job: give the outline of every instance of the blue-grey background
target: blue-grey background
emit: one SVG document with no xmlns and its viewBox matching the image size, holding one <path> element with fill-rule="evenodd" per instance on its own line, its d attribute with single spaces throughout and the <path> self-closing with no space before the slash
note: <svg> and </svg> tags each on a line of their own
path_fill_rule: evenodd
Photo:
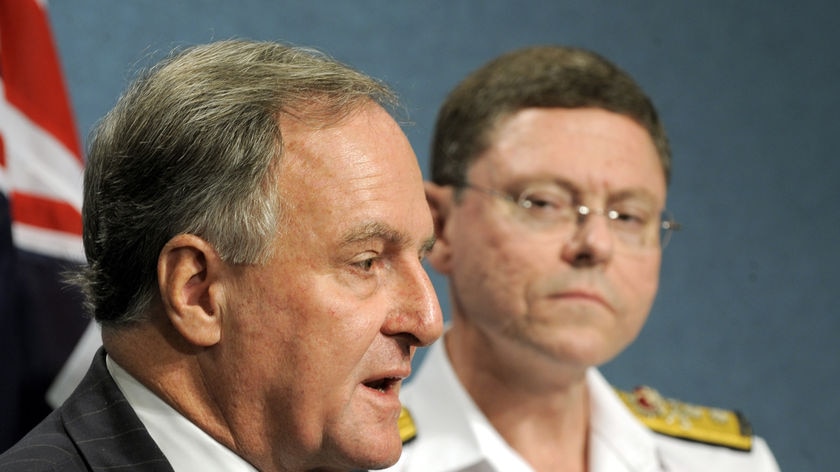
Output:
<svg viewBox="0 0 840 472">
<path fill-rule="evenodd" d="M 838 382 L 840 349 L 839 254 L 840 163 L 837 140 L 840 104 L 839 3 L 826 1 L 708 0 L 700 2 L 669 0 L 534 0 L 438 1 L 120 0 L 57 0 L 50 3 L 50 15 L 81 136 L 111 107 L 137 67 L 177 46 L 233 37 L 278 40 L 316 47 L 390 83 L 400 93 L 413 123 L 405 127 L 425 170 L 430 131 L 437 108 L 448 90 L 465 74 L 496 55 L 516 47 L 540 43 L 563 43 L 587 47 L 606 55 L 636 77 L 657 103 L 671 137 L 676 160 L 668 205 L 685 226 L 665 251 L 659 296 L 648 324 L 634 346 L 602 370 L 617 387 L 630 388 L 642 382 L 683 400 L 742 410 L 771 445 L 784 471 L 828 471 L 840 464 Z M 446 286 L 441 278 L 433 277 L 445 312 L 448 305 Z"/>
</svg>

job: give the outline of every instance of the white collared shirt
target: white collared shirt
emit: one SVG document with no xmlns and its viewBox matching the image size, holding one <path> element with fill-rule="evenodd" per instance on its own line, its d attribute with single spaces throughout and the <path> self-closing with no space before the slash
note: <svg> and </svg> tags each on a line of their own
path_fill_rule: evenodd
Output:
<svg viewBox="0 0 840 472">
<path fill-rule="evenodd" d="M 252 465 L 218 442 L 166 403 L 138 381 L 109 357 L 105 358 L 108 371 L 139 418 L 172 467 L 175 472 L 201 471 L 206 472 L 253 472 L 257 470 Z"/>
<path fill-rule="evenodd" d="M 417 429 L 417 437 L 405 446 L 399 462 L 387 471 L 417 472 L 533 472 L 531 466 L 512 448 L 507 444 L 477 407 L 458 380 L 447 357 L 443 342 L 438 340 L 430 349 L 415 377 L 403 388 L 401 399 L 412 415 Z M 587 371 L 586 381 L 590 396 L 589 471 L 595 472 L 714 471 L 718 472 L 739 471 L 778 472 L 778 467 L 766 443 L 760 438 L 754 438 L 752 451 L 745 452 L 672 438 L 654 433 L 634 417 L 596 368 Z"/>
</svg>

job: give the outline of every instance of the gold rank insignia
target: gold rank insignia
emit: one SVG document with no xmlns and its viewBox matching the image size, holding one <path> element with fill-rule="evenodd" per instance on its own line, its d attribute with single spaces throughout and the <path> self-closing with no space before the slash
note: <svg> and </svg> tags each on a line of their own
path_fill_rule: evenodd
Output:
<svg viewBox="0 0 840 472">
<path fill-rule="evenodd" d="M 403 444 L 406 444 L 416 437 L 417 433 L 416 427 L 408 410 L 404 407 L 402 407 L 398 420 L 398 427 L 401 439 Z"/>
<path fill-rule="evenodd" d="M 642 386 L 630 392 L 618 390 L 618 394 L 638 419 L 655 432 L 674 437 L 746 451 L 752 450 L 752 431 L 750 425 L 739 412 L 694 405 L 663 397 L 653 388 Z"/>
</svg>

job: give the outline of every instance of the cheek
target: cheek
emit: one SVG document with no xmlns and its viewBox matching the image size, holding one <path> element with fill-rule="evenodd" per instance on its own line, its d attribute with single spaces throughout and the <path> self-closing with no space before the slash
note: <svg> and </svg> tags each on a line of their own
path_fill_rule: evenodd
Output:
<svg viewBox="0 0 840 472">
<path fill-rule="evenodd" d="M 291 296 L 295 301 L 295 310 L 285 315 L 293 317 L 291 340 L 299 354 L 308 358 L 308 364 L 335 373 L 343 372 L 345 374 L 336 379 L 345 378 L 348 371 L 352 371 L 370 348 L 382 325 L 382 314 L 385 310 L 385 303 L 377 297 L 367 297 L 362 300 L 350 293 L 352 290 L 333 282 L 328 276 L 311 283 L 306 290 L 300 290 Z"/>
<path fill-rule="evenodd" d="M 278 370 L 272 377 L 288 380 L 301 373 L 293 372 L 312 365 L 309 358 L 319 354 L 316 348 L 321 348 L 325 345 L 318 339 L 325 330 L 322 326 L 323 307 L 317 306 L 312 284 L 300 284 L 292 279 L 278 281 L 269 274 L 264 273 L 248 279 L 237 296 L 236 308 L 231 317 L 229 339 L 247 351 L 241 354 L 256 368 Z"/>
<path fill-rule="evenodd" d="M 541 249 L 525 242 L 525 239 L 495 228 L 485 227 L 467 228 L 454 241 L 458 243 L 453 248 L 453 271 L 451 275 L 452 281 L 456 286 L 456 291 L 465 303 L 471 298 L 474 304 L 482 304 L 492 309 L 505 311 L 509 314 L 520 313 L 527 309 L 525 297 L 542 272 L 539 266 L 550 263 L 548 255 Z"/>
<path fill-rule="evenodd" d="M 643 263 L 629 264 L 624 267 L 622 281 L 622 285 L 623 297 L 627 304 L 632 318 L 632 322 L 640 325 L 644 323 L 653 304 L 658 289 L 659 273 L 659 257 Z"/>
</svg>

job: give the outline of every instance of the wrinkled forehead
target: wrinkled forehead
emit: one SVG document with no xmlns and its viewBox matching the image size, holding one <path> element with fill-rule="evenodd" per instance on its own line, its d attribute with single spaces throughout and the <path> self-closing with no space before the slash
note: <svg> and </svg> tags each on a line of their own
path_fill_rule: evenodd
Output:
<svg viewBox="0 0 840 472">
<path fill-rule="evenodd" d="M 351 216 L 372 221 L 389 217 L 391 213 L 416 212 L 426 206 L 420 169 L 415 154 L 400 127 L 386 110 L 375 104 L 357 110 L 331 126 L 313 128 L 303 123 L 293 121 L 287 124 L 284 154 L 280 168 L 281 193 L 288 203 L 287 208 L 295 208 L 298 218 L 308 218 L 314 214 L 335 217 L 337 223 L 348 223 Z"/>
</svg>

